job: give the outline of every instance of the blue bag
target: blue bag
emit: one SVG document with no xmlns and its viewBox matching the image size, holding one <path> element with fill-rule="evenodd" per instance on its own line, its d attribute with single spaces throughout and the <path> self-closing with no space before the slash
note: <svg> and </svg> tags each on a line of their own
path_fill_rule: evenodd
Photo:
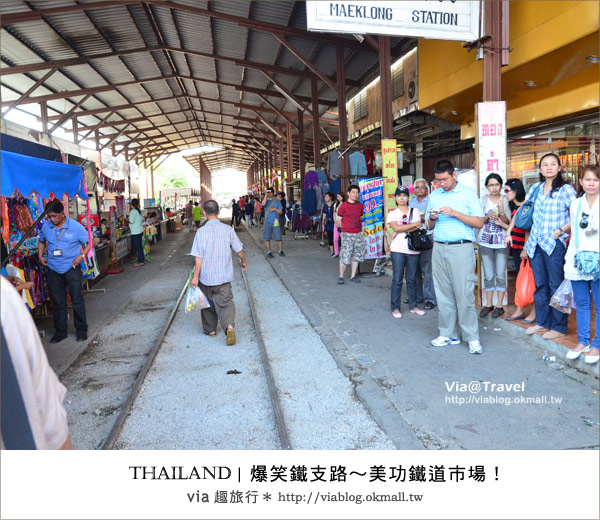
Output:
<svg viewBox="0 0 600 520">
<path fill-rule="evenodd" d="M 530 231 L 533 225 L 533 221 L 534 205 L 538 195 L 539 190 L 543 183 L 539 182 L 531 198 L 523 203 L 517 212 L 515 216 L 515 227 L 526 231 Z"/>
</svg>

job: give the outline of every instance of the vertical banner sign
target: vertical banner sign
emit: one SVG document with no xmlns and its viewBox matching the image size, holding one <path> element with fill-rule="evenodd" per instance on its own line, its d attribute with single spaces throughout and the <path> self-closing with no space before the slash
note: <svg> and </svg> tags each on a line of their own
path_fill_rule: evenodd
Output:
<svg viewBox="0 0 600 520">
<path fill-rule="evenodd" d="M 488 194 L 485 185 L 485 180 L 490 173 L 498 173 L 506 182 L 506 164 L 507 154 L 506 131 L 506 102 L 501 100 L 496 102 L 485 102 L 476 104 L 477 128 L 477 171 L 479 179 L 479 195 Z"/>
<path fill-rule="evenodd" d="M 383 201 L 384 179 L 380 177 L 372 179 L 359 179 L 360 196 L 360 200 L 364 208 L 364 213 L 362 219 L 363 236 L 365 241 L 365 259 L 374 259 L 383 257 L 383 238 L 384 234 L 383 227 L 384 222 L 383 213 Z"/>
<path fill-rule="evenodd" d="M 116 216 L 116 206 L 110 206 L 109 211 L 110 234 L 111 254 L 111 259 L 114 267 L 117 261 L 117 249 Z"/>
<path fill-rule="evenodd" d="M 398 185 L 397 141 L 394 139 L 381 140 L 382 158 L 382 165 L 384 181 L 384 222 L 386 221 L 388 213 L 392 210 L 396 208 L 395 201 L 395 191 Z"/>
</svg>

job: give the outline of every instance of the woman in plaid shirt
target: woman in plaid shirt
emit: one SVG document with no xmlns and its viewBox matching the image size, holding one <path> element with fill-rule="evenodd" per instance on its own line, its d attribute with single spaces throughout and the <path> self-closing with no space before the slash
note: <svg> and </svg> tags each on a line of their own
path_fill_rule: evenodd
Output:
<svg viewBox="0 0 600 520">
<path fill-rule="evenodd" d="M 548 153 L 542 157 L 539 163 L 541 182 L 537 183 L 529 190 L 526 200 L 530 200 L 534 195 L 533 225 L 525 248 L 530 259 L 536 285 L 536 290 L 534 296 L 536 312 L 536 325 L 527 329 L 526 333 L 530 335 L 541 332 L 544 339 L 556 339 L 566 334 L 568 315 L 549 306 L 550 298 L 564 280 L 564 262 L 567 240 L 570 229 L 569 208 L 576 195 L 574 188 L 564 180 L 562 168 L 559 157 L 553 153 Z"/>
</svg>

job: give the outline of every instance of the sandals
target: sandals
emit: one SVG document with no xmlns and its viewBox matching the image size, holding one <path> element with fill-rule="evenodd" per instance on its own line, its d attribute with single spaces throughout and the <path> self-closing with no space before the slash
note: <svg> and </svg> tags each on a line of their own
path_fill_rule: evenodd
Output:
<svg viewBox="0 0 600 520">
<path fill-rule="evenodd" d="M 420 316 L 422 316 L 426 314 L 424 311 L 418 308 L 416 308 L 410 310 L 411 313 L 416 314 Z"/>
<path fill-rule="evenodd" d="M 402 317 L 402 315 L 400 311 L 396 310 L 392 312 L 392 316 L 397 319 L 403 318 Z"/>
</svg>

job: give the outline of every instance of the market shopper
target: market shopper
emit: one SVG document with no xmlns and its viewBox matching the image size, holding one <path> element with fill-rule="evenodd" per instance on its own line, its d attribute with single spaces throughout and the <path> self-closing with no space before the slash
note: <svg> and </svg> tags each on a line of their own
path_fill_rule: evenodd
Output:
<svg viewBox="0 0 600 520">
<path fill-rule="evenodd" d="M 252 227 L 253 223 L 254 206 L 252 197 L 250 197 L 244 206 L 245 217 L 247 226 L 250 228 Z"/>
<path fill-rule="evenodd" d="M 344 273 L 347 265 L 351 265 L 351 282 L 360 283 L 360 280 L 357 278 L 358 264 L 364 260 L 365 245 L 362 233 L 362 217 L 364 210 L 362 203 L 358 202 L 360 190 L 357 185 L 350 185 L 348 189 L 348 200 L 340 205 L 337 211 L 337 219 L 336 223 L 341 229 L 341 242 L 339 273 L 338 284 L 344 284 Z"/>
<path fill-rule="evenodd" d="M 533 223 L 525 248 L 530 259 L 536 287 L 534 295 L 536 314 L 536 323 L 525 331 L 529 335 L 543 332 L 543 339 L 554 339 L 564 336 L 567 331 L 568 315 L 548 305 L 551 297 L 564 280 L 564 262 L 567 240 L 571 227 L 569 216 L 570 205 L 576 198 L 576 191 L 563 177 L 563 172 L 559 157 L 555 154 L 549 153 L 542 157 L 539 163 L 540 179 L 528 192 L 526 200 L 534 200 Z"/>
<path fill-rule="evenodd" d="M 578 345 L 567 354 L 568 359 L 576 359 L 582 354 L 586 354 L 584 360 L 588 364 L 597 363 L 600 358 L 600 322 L 599 237 L 600 217 L 599 210 L 600 166 L 596 165 L 591 165 L 584 168 L 579 179 L 579 185 L 578 198 L 571 203 L 570 210 L 571 239 L 566 253 L 564 271 L 566 279 L 570 280 L 575 301 L 577 326 Z M 596 315 L 594 337 L 590 344 L 591 336 L 590 330 L 592 301 Z"/>
<path fill-rule="evenodd" d="M 484 218 L 479 199 L 474 190 L 457 182 L 455 169 L 450 161 L 440 160 L 434 167 L 435 179 L 442 186 L 431 193 L 426 223 L 428 228 L 434 230 L 434 243 L 432 259 L 432 268 L 437 300 L 440 310 L 438 320 L 440 335 L 430 343 L 436 347 L 460 344 L 459 330 L 463 340 L 468 342 L 470 354 L 482 354 L 482 348 L 479 338 L 478 320 L 474 295 L 476 277 L 475 272 L 476 265 L 473 244 L 475 238 L 474 229 L 482 229 L 484 222 Z"/>
<path fill-rule="evenodd" d="M 193 208 L 192 212 L 194 223 L 197 229 L 199 228 L 201 223 L 203 212 L 201 206 L 200 206 L 198 201 L 196 201 Z"/>
<path fill-rule="evenodd" d="M 273 258 L 270 246 L 271 239 L 277 241 L 279 250 L 278 251 L 279 256 L 285 256 L 282 247 L 281 229 L 279 223 L 278 217 L 283 212 L 280 201 L 275 197 L 273 188 L 268 188 L 262 202 L 265 212 L 265 220 L 263 230 L 263 239 L 266 243 L 267 253 L 267 258 Z"/>
<path fill-rule="evenodd" d="M 143 218 L 140 209 L 140 203 L 139 199 L 132 199 L 131 204 L 132 208 L 130 212 L 129 216 L 126 220 L 129 224 L 131 238 L 131 242 L 137 254 L 137 261 L 131 265 L 138 267 L 143 266 L 145 262 L 143 243 Z"/>
<path fill-rule="evenodd" d="M 1 310 L 1 381 L 2 411 L 1 416 L 2 449 L 29 450 L 36 449 L 41 450 L 72 449 L 68 426 L 67 416 L 63 403 L 67 390 L 60 382 L 50 366 L 36 326 L 20 295 L 5 278 L 0 281 L 2 303 Z"/>
<path fill-rule="evenodd" d="M 227 345 L 232 346 L 236 343 L 235 328 L 235 307 L 231 285 L 233 278 L 233 269 L 231 249 L 237 254 L 241 261 L 241 267 L 244 271 L 247 266 L 242 244 L 233 229 L 219 221 L 219 204 L 212 199 L 204 204 L 204 211 L 207 221 L 196 233 L 191 253 L 195 258 L 195 266 L 190 285 L 194 287 L 200 287 L 211 306 L 201 311 L 203 329 L 205 334 L 212 337 L 216 336 L 219 323 L 227 338 Z"/>
<path fill-rule="evenodd" d="M 334 240 L 334 256 L 335 258 L 339 257 L 339 254 L 341 246 L 341 228 L 338 223 L 337 212 L 342 203 L 345 202 L 345 195 L 341 192 L 336 193 L 336 200 L 334 204 L 334 230 L 333 234 Z"/>
<path fill-rule="evenodd" d="M 49 343 L 58 343 L 67 337 L 67 287 L 68 287 L 74 314 L 74 321 L 77 334 L 76 338 L 78 342 L 87 340 L 87 327 L 86 314 L 81 282 L 82 276 L 81 264 L 90 249 L 88 233 L 81 224 L 65 216 L 63 203 L 56 199 L 49 203 L 47 215 L 48 220 L 43 226 L 39 234 L 38 251 L 39 262 L 47 268 L 47 281 L 54 305 L 53 309 L 55 333 Z M 43 257 L 47 250 L 47 258 Z"/>
<path fill-rule="evenodd" d="M 425 302 L 424 309 L 431 310 L 436 306 L 437 302 L 435 295 L 432 270 L 432 255 L 433 249 L 420 251 L 416 285 L 417 297 L 417 303 Z M 423 178 L 415 180 L 414 185 L 415 196 L 409 200 L 409 208 L 414 208 L 418 209 L 421 216 L 421 219 L 424 223 L 426 211 L 429 203 L 429 187 L 427 181 Z M 427 233 L 432 233 L 432 230 Z"/>
<path fill-rule="evenodd" d="M 505 231 L 504 227 L 510 223 L 510 209 L 507 200 L 501 192 L 503 183 L 501 176 L 496 173 L 491 173 L 486 178 L 484 184 L 489 193 L 482 196 L 480 200 L 485 219 L 484 225 L 479 233 L 478 242 L 478 248 L 481 262 L 483 269 L 484 287 L 487 305 L 481 309 L 479 316 L 484 319 L 491 312 L 493 318 L 498 318 L 505 313 L 503 302 L 507 286 L 506 274 L 508 255 L 508 248 L 505 243 Z M 494 293 L 496 294 L 497 302 L 494 307 Z"/>
<path fill-rule="evenodd" d="M 334 195 L 331 191 L 324 194 L 325 203 L 322 210 L 322 231 L 326 234 L 331 257 L 335 257 L 334 248 Z"/>
<path fill-rule="evenodd" d="M 501 221 L 497 223 L 506 230 L 505 242 L 508 247 L 509 245 L 517 280 L 520 270 L 521 264 L 521 260 L 527 258 L 527 254 L 524 247 L 528 234 L 528 232 L 519 228 L 515 227 L 515 216 L 518 210 L 525 201 L 526 193 L 521 180 L 517 179 L 510 179 L 505 184 L 504 192 L 509 204 L 509 208 L 511 212 L 511 220 L 509 226 L 506 225 Z M 535 322 L 535 306 L 532 306 L 527 318 L 522 307 L 516 306 L 516 311 L 505 319 L 508 321 L 522 320 L 523 324 L 531 324 Z"/>
<path fill-rule="evenodd" d="M 257 228 L 262 224 L 262 205 L 258 199 L 259 198 L 256 198 L 254 204 L 254 222 Z"/>
<path fill-rule="evenodd" d="M 193 204 L 192 200 L 189 200 L 187 205 L 185 207 L 185 216 L 189 229 L 190 232 L 194 231 L 193 230 L 192 225 L 193 227 Z"/>
<path fill-rule="evenodd" d="M 231 226 L 234 227 L 234 228 L 240 224 L 240 207 L 239 202 L 238 202 L 234 199 L 232 199 L 232 217 Z"/>
<path fill-rule="evenodd" d="M 391 310 L 393 318 L 402 318 L 401 309 L 401 296 L 404 273 L 406 269 L 407 288 L 410 312 L 421 316 L 426 313 L 417 307 L 417 279 L 419 260 L 419 256 L 422 252 L 409 250 L 407 233 L 418 230 L 422 227 L 419 210 L 408 206 L 410 193 L 407 187 L 399 186 L 395 192 L 395 197 L 397 208 L 389 213 L 385 222 L 393 231 L 391 246 L 391 254 L 393 269 L 393 275 L 391 289 Z"/>
</svg>

